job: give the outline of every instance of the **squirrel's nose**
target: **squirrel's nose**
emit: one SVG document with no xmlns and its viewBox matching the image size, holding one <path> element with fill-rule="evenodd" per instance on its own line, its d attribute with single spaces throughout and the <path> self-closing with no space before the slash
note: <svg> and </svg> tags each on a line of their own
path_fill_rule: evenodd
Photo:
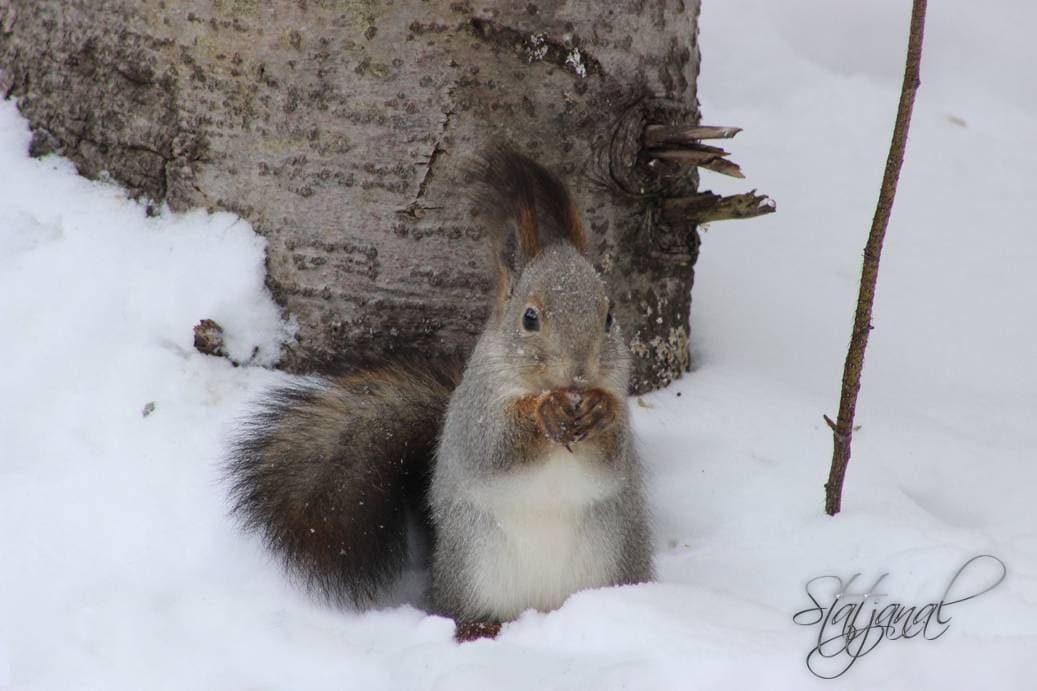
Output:
<svg viewBox="0 0 1037 691">
<path fill-rule="evenodd" d="M 569 354 L 567 363 L 562 372 L 569 386 L 576 389 L 588 388 L 594 385 L 597 380 L 599 372 L 598 356 L 595 347 L 591 345 L 572 349 Z"/>
<path fill-rule="evenodd" d="M 597 368 L 593 363 L 585 363 L 575 366 L 571 371 L 571 381 L 574 388 L 586 388 L 594 384 L 598 373 Z"/>
</svg>

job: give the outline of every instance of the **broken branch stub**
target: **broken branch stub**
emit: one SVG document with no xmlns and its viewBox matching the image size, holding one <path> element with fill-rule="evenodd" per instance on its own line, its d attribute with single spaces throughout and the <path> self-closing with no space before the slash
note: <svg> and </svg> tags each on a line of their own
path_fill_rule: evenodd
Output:
<svg viewBox="0 0 1037 691">
<path fill-rule="evenodd" d="M 646 125 L 642 134 L 642 145 L 649 156 L 656 159 L 670 161 L 686 165 L 692 165 L 736 178 L 745 178 L 738 165 L 726 159 L 730 153 L 719 147 L 702 144 L 700 140 L 707 139 L 731 138 L 741 131 L 740 128 L 731 127 L 669 125 Z"/>
<path fill-rule="evenodd" d="M 765 195 L 757 195 L 755 189 L 750 192 L 726 197 L 709 192 L 683 197 L 672 198 L 664 201 L 662 211 L 665 219 L 672 222 L 684 221 L 699 224 L 722 220 L 751 218 L 776 212 L 776 202 Z"/>
<path fill-rule="evenodd" d="M 696 125 L 653 124 L 645 126 L 641 136 L 645 155 L 654 159 L 703 168 L 737 178 L 745 177 L 738 165 L 726 158 L 730 153 L 721 147 L 702 144 L 701 139 L 728 139 L 740 132 L 742 128 Z M 777 209 L 774 201 L 768 197 L 753 192 L 723 197 L 707 191 L 687 196 L 669 197 L 662 202 L 662 217 L 665 222 L 677 224 L 700 224 L 720 220 L 750 218 L 771 213 Z"/>
<path fill-rule="evenodd" d="M 657 159 L 672 161 L 704 168 L 733 177 L 745 178 L 738 165 L 724 158 L 728 153 L 720 149 L 721 154 L 716 152 L 717 147 L 694 147 L 677 149 L 649 150 L 649 155 Z"/>
<path fill-rule="evenodd" d="M 652 124 L 645 127 L 643 140 L 645 148 L 651 149 L 696 142 L 705 139 L 728 139 L 733 137 L 742 130 L 737 127 L 702 126 L 671 125 Z"/>
</svg>

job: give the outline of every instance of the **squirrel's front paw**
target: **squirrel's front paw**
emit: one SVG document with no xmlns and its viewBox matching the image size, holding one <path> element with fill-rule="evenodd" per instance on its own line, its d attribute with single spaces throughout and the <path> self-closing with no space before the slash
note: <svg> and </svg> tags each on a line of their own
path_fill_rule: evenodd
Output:
<svg viewBox="0 0 1037 691">
<path fill-rule="evenodd" d="M 617 399 L 611 394 L 601 389 L 592 389 L 582 393 L 575 409 L 574 422 L 575 441 L 580 441 L 594 434 L 611 426 L 616 421 L 618 404 Z"/>
<path fill-rule="evenodd" d="M 576 414 L 576 407 L 578 402 L 569 391 L 550 391 L 541 396 L 536 409 L 537 417 L 541 428 L 546 436 L 553 441 L 567 446 L 576 440 L 577 435 Z"/>
</svg>

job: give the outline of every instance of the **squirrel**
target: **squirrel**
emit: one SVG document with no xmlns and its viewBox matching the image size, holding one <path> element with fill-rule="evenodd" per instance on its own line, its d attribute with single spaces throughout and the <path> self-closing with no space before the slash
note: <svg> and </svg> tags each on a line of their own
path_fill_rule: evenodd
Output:
<svg viewBox="0 0 1037 691">
<path fill-rule="evenodd" d="M 408 533 L 427 527 L 431 536 L 431 609 L 458 622 L 458 640 L 492 634 L 527 609 L 552 610 L 581 589 L 645 582 L 653 578 L 651 538 L 641 467 L 632 436 L 627 396 L 631 359 L 607 297 L 604 282 L 587 257 L 587 239 L 579 214 L 563 182 L 539 164 L 509 149 L 497 148 L 486 155 L 477 173 L 481 187 L 475 210 L 486 214 L 497 262 L 497 290 L 488 321 L 465 366 L 399 361 L 274 391 L 242 429 L 227 464 L 234 512 L 246 529 L 255 530 L 304 584 L 330 602 L 366 607 L 399 576 L 408 560 Z"/>
</svg>

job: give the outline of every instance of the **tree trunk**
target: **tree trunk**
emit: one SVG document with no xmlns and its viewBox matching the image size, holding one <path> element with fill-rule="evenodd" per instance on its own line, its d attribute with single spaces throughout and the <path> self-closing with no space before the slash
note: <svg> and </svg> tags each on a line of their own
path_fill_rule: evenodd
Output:
<svg viewBox="0 0 1037 691">
<path fill-rule="evenodd" d="M 0 0 L 0 89 L 16 98 L 34 128 L 33 152 L 68 155 L 91 178 L 106 172 L 135 192 L 179 210 L 199 206 L 238 212 L 268 239 L 268 282 L 276 299 L 299 323 L 298 340 L 286 353 L 285 367 L 302 371 L 397 350 L 465 354 L 482 327 L 491 291 L 491 272 L 479 222 L 464 199 L 465 171 L 476 154 L 490 141 L 508 141 L 566 178 L 584 214 L 594 260 L 605 276 L 636 359 L 634 391 L 663 386 L 688 366 L 688 315 L 698 237 L 694 224 L 661 212 L 667 199 L 695 193 L 695 168 L 645 155 L 642 136 L 645 125 L 686 125 L 698 123 L 695 83 L 698 71 L 697 0 L 470 2 L 466 0 L 283 0 Z"/>
</svg>

